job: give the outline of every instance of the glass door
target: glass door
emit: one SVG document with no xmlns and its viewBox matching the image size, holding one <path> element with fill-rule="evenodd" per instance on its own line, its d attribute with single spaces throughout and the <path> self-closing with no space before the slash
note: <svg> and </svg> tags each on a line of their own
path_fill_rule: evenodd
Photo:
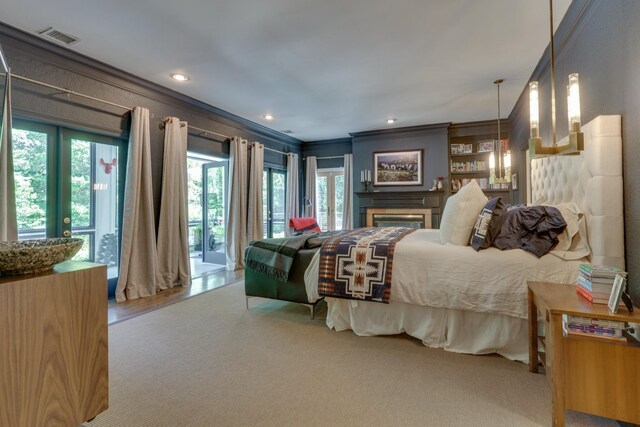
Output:
<svg viewBox="0 0 640 427">
<path fill-rule="evenodd" d="M 228 174 L 228 162 L 223 161 L 219 162 L 211 162 L 203 165 L 203 188 L 207 190 L 204 193 L 204 245 L 203 258 L 204 262 L 225 265 L 226 263 L 226 249 L 225 238 L 227 202 Z"/>
<path fill-rule="evenodd" d="M 285 237 L 286 182 L 286 171 L 281 169 L 265 167 L 263 174 L 263 215 L 264 237 L 271 238 Z"/>
<path fill-rule="evenodd" d="M 61 201 L 60 210 L 62 235 L 82 238 L 85 243 L 73 259 L 95 262 L 108 265 L 108 278 L 117 277 L 119 261 L 119 235 L 122 204 L 120 195 L 123 191 L 124 163 L 118 163 L 123 150 L 121 144 L 115 143 L 112 138 L 81 132 L 62 129 L 61 172 Z"/>
<path fill-rule="evenodd" d="M 13 127 L 14 161 L 16 188 L 16 204 L 20 239 L 38 239 L 48 237 L 78 237 L 84 240 L 83 246 L 73 259 L 107 264 L 110 292 L 114 290 L 118 274 L 120 229 L 126 160 L 125 144 L 123 140 L 47 125 L 16 120 Z"/>
<path fill-rule="evenodd" d="M 344 194 L 344 170 L 321 170 L 317 172 L 316 190 L 318 207 L 318 224 L 323 231 L 341 230 L 343 226 L 342 221 Z"/>
</svg>

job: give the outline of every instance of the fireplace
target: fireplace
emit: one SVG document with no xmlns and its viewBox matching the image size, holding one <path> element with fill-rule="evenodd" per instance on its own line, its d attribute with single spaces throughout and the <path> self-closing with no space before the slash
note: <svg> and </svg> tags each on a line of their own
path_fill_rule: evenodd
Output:
<svg viewBox="0 0 640 427">
<path fill-rule="evenodd" d="M 431 209 L 415 208 L 366 208 L 366 227 L 400 227 L 423 228 L 431 228 L 431 222 L 432 216 Z"/>
</svg>

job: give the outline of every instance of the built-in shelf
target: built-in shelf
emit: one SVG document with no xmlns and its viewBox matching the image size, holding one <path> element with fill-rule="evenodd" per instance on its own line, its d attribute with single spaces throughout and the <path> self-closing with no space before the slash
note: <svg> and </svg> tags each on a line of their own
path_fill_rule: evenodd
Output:
<svg viewBox="0 0 640 427">
<path fill-rule="evenodd" d="M 495 148 L 495 143 L 487 144 L 484 143 L 498 139 L 508 139 L 510 130 L 508 120 L 501 130 L 501 135 L 497 134 L 496 122 L 492 120 L 485 121 L 460 124 L 453 124 L 449 127 L 448 136 L 449 186 L 450 194 L 455 194 L 459 190 L 454 190 L 454 183 L 456 188 L 471 180 L 476 180 L 480 186 L 489 186 L 490 177 L 489 158 L 495 151 L 483 151 L 488 146 Z M 511 189 L 487 189 L 481 190 L 489 195 L 502 197 L 507 203 L 511 203 Z M 462 154 L 462 150 L 467 151 Z"/>
</svg>

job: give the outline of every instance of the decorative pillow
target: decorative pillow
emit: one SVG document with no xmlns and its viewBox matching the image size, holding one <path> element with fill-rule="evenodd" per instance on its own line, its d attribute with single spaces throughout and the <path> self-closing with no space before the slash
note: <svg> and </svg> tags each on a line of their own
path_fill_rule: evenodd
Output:
<svg viewBox="0 0 640 427">
<path fill-rule="evenodd" d="M 588 244 L 585 219 L 584 214 L 575 202 L 568 202 L 559 204 L 554 206 L 559 210 L 567 225 L 563 233 L 558 236 L 559 242 L 550 253 L 564 260 L 578 260 L 588 256 L 591 252 Z"/>
<path fill-rule="evenodd" d="M 480 212 L 487 202 L 487 198 L 482 191 L 474 179 L 454 195 L 448 198 L 445 206 L 440 225 L 440 241 L 444 244 L 449 242 L 456 245 L 465 246 L 469 244 L 470 236 L 477 218 Z"/>
<path fill-rule="evenodd" d="M 489 200 L 482 210 L 477 219 L 471 236 L 470 244 L 476 251 L 490 247 L 494 240 L 500 232 L 502 220 L 502 216 L 504 211 L 504 204 L 501 198 L 497 197 Z"/>
</svg>

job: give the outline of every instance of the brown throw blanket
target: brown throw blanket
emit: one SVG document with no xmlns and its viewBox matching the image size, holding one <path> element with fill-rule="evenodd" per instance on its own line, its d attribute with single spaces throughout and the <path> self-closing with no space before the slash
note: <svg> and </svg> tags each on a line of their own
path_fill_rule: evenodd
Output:
<svg viewBox="0 0 640 427">
<path fill-rule="evenodd" d="M 319 294 L 332 297 L 364 300 L 388 303 L 390 298 L 394 249 L 397 242 L 417 229 L 398 227 L 384 227 L 382 228 L 363 228 L 354 230 L 340 236 L 328 239 L 322 244 L 320 258 L 318 289 Z"/>
</svg>

